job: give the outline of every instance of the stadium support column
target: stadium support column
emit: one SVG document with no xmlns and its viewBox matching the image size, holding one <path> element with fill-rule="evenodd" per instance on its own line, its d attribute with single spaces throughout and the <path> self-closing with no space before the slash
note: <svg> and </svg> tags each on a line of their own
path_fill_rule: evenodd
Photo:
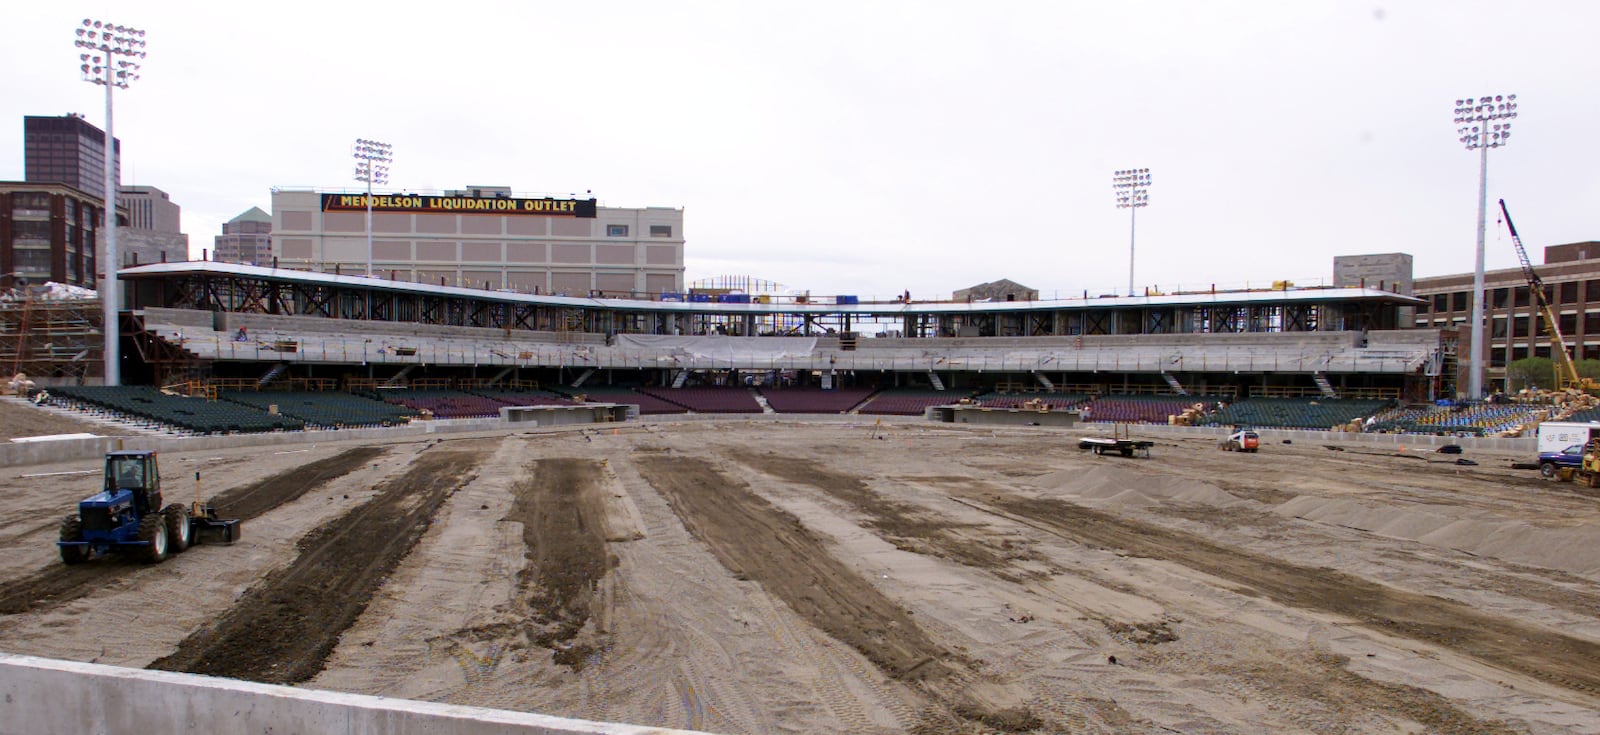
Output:
<svg viewBox="0 0 1600 735">
<path fill-rule="evenodd" d="M 1510 122 L 1500 123 L 1494 121 L 1514 119 L 1518 114 L 1515 94 L 1456 99 L 1454 121 L 1458 126 L 1459 139 L 1468 149 L 1480 151 L 1479 203 L 1471 315 L 1471 353 L 1467 398 L 1479 399 L 1484 396 L 1485 357 L 1487 350 L 1484 338 L 1485 307 L 1484 300 L 1485 238 L 1487 203 L 1487 161 L 1488 149 L 1505 145 L 1510 134 Z"/>
<path fill-rule="evenodd" d="M 1130 209 L 1130 259 L 1127 296 L 1136 296 L 1134 289 L 1136 215 L 1137 209 L 1147 206 L 1149 202 L 1148 188 L 1152 182 L 1149 168 L 1139 168 L 1114 171 L 1113 186 L 1117 201 L 1117 207 Z"/>
<path fill-rule="evenodd" d="M 103 304 L 104 365 L 104 384 L 110 386 L 120 385 L 120 334 L 119 315 L 120 297 L 117 278 L 118 256 L 116 239 L 117 153 L 113 127 L 113 88 L 126 88 L 139 78 L 140 61 L 146 57 L 144 31 L 108 22 L 85 19 L 76 31 L 76 46 L 89 52 L 80 54 L 81 70 L 84 80 L 105 87 L 106 121 L 104 135 L 104 214 L 101 226 L 106 236 L 103 270 L 105 276 L 96 284 Z"/>
<path fill-rule="evenodd" d="M 392 160 L 392 145 L 375 140 L 356 139 L 353 149 L 353 156 L 356 161 L 355 180 L 366 183 L 366 276 L 370 278 L 373 274 L 373 235 L 372 210 L 373 184 L 388 184 L 388 165 Z"/>
</svg>

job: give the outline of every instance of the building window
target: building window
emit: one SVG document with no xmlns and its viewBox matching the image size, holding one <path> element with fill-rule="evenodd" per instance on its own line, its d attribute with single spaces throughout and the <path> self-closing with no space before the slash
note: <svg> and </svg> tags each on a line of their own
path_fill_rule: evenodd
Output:
<svg viewBox="0 0 1600 735">
<path fill-rule="evenodd" d="M 1577 314 L 1562 314 L 1558 316 L 1561 333 L 1565 336 L 1575 335 L 1577 326 Z"/>
<path fill-rule="evenodd" d="M 1600 302 L 1600 280 L 1590 280 L 1585 282 L 1585 301 L 1592 303 Z"/>
<path fill-rule="evenodd" d="M 1529 305 L 1530 295 L 1529 287 L 1515 287 L 1513 299 L 1515 307 L 1525 307 Z"/>
<path fill-rule="evenodd" d="M 1507 325 L 1505 317 L 1494 317 L 1491 321 L 1491 339 L 1502 339 L 1506 337 L 1506 333 Z"/>
<path fill-rule="evenodd" d="M 1584 316 L 1584 334 L 1591 336 L 1600 336 L 1600 312 L 1587 312 Z"/>
<path fill-rule="evenodd" d="M 1421 314 L 1425 314 L 1429 312 L 1431 304 L 1429 300 L 1425 299 L 1416 307 L 1416 313 Z"/>
<path fill-rule="evenodd" d="M 1513 338 L 1522 338 L 1528 336 L 1530 327 L 1531 317 L 1517 317 L 1512 320 Z"/>
<path fill-rule="evenodd" d="M 669 225 L 650 225 L 649 232 L 650 236 L 654 238 L 668 238 L 672 237 L 672 227 Z"/>
<path fill-rule="evenodd" d="M 1499 309 L 1505 308 L 1507 304 L 1508 292 L 1508 288 L 1498 288 L 1491 291 L 1491 304 L 1492 308 Z"/>
<path fill-rule="evenodd" d="M 42 273 L 48 275 L 50 271 L 51 252 L 47 249 L 33 249 L 15 248 L 13 258 L 16 271 L 26 273 Z"/>
<path fill-rule="evenodd" d="M 15 220 L 12 225 L 13 237 L 18 240 L 28 240 L 49 242 L 51 238 L 51 225 L 50 221 Z"/>
<path fill-rule="evenodd" d="M 1451 303 L 1451 311 L 1463 311 L 1467 310 L 1467 292 L 1456 292 L 1452 294 Z"/>
<path fill-rule="evenodd" d="M 1560 303 L 1565 304 L 1572 304 L 1577 303 L 1578 289 L 1578 282 L 1573 282 L 1559 283 L 1559 293 Z"/>
<path fill-rule="evenodd" d="M 1433 295 L 1433 310 L 1436 312 L 1444 312 L 1448 311 L 1448 295 L 1442 293 Z"/>
<path fill-rule="evenodd" d="M 627 237 L 629 234 L 629 225 L 610 224 L 606 226 L 606 237 Z"/>
</svg>

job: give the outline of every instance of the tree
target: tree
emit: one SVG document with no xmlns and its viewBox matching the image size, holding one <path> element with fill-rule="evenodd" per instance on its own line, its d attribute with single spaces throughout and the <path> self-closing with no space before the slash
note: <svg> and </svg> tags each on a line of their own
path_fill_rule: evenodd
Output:
<svg viewBox="0 0 1600 735">
<path fill-rule="evenodd" d="M 1510 362 L 1506 368 L 1507 388 L 1509 392 L 1516 392 L 1531 386 L 1536 386 L 1547 389 L 1553 389 L 1556 384 L 1555 367 L 1553 359 L 1542 357 L 1529 357 Z"/>
</svg>

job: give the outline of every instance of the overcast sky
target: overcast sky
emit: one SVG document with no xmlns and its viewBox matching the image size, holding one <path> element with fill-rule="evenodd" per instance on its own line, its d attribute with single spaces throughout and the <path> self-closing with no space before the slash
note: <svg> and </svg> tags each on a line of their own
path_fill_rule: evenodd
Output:
<svg viewBox="0 0 1600 735">
<path fill-rule="evenodd" d="M 394 2 L 377 3 L 80 2 L 11 4 L 0 27 L 0 180 L 23 177 L 22 117 L 76 112 L 104 127 L 103 88 L 81 81 L 73 31 L 85 16 L 146 29 L 149 46 L 142 79 L 116 97 L 116 134 L 123 143 L 123 183 L 162 187 L 180 204 L 196 255 L 230 218 L 254 205 L 269 210 L 271 187 L 353 188 L 350 145 L 359 136 L 394 144 L 393 187 L 413 191 L 478 184 L 560 195 L 590 191 L 606 206 L 684 208 L 687 278 L 749 274 L 820 293 L 936 297 L 978 282 L 1007 277 L 1059 297 L 1124 291 L 1128 280 L 1129 212 L 1115 207 L 1113 170 L 1151 168 L 1150 207 L 1138 211 L 1136 283 L 1163 289 L 1327 282 L 1335 254 L 1411 252 L 1418 276 L 1470 271 L 1475 246 L 1478 158 L 1458 141 L 1452 111 L 1457 97 L 1516 93 L 1520 111 L 1509 146 L 1490 151 L 1489 197 L 1506 199 L 1536 263 L 1545 245 L 1600 239 L 1600 115 L 1594 38 L 1600 3 L 1586 2 L 723 2 Z M 1514 247 L 1490 211 L 1488 267 L 1515 267 Z"/>
</svg>

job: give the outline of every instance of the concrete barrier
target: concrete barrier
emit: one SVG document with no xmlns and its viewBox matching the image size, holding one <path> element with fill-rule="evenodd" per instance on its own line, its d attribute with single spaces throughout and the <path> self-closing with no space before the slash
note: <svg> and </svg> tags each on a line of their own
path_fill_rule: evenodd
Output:
<svg viewBox="0 0 1600 735">
<path fill-rule="evenodd" d="M 1275 443 L 1288 439 L 1294 442 L 1325 444 L 1343 444 L 1385 447 L 1430 449 L 1452 443 L 1471 450 L 1517 452 L 1526 453 L 1530 462 L 1537 455 L 1536 438 L 1531 436 L 1511 438 L 1505 437 L 1443 436 L 1418 434 L 1359 433 L 1296 429 L 1256 428 L 1263 441 Z M 1228 427 L 1198 426 L 1130 425 L 1131 432 L 1145 436 L 1192 436 L 1221 438 L 1232 432 Z M 1110 424 L 1083 424 L 1078 428 L 1090 430 L 1098 429 L 1111 430 Z"/>
<path fill-rule="evenodd" d="M 212 677 L 0 654 L 0 735 L 113 735 L 121 733 L 191 733 L 209 735 L 256 735 L 262 733 L 409 735 L 564 735 L 581 733 L 595 735 L 691 735 L 690 731 L 569 719 L 544 715 L 253 683 Z"/>
<path fill-rule="evenodd" d="M 41 442 L 0 442 L 0 467 L 8 467 L 102 458 L 105 452 L 113 449 L 150 450 L 166 452 L 196 451 L 251 446 L 279 446 L 326 442 L 394 440 L 410 437 L 504 429 L 509 427 L 499 418 L 455 419 L 413 422 L 404 426 L 195 436 L 151 435 L 112 436 L 95 438 Z"/>
</svg>

